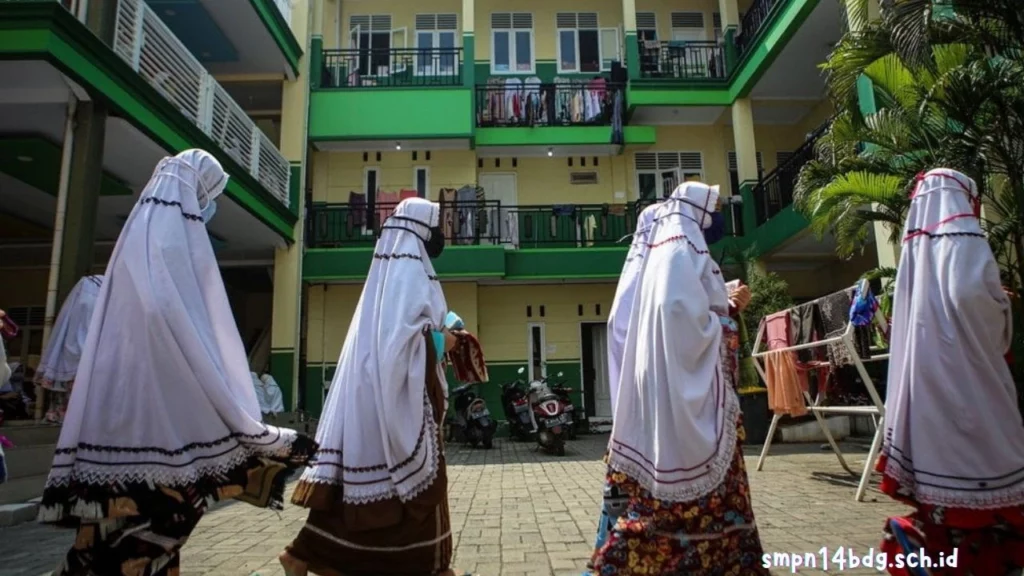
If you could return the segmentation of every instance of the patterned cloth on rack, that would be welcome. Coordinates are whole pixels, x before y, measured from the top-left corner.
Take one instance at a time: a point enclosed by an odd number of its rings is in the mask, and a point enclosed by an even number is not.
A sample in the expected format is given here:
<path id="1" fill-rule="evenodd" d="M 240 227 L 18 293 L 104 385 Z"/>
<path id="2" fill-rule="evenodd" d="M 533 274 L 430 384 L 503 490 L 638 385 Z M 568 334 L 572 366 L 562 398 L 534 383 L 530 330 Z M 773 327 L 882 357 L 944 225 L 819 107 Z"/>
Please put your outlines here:
<path id="1" fill-rule="evenodd" d="M 852 301 L 852 289 L 837 292 L 821 298 L 817 302 L 820 309 L 820 313 L 825 339 L 841 336 L 846 330 L 849 320 L 849 312 Z M 833 366 L 844 366 L 853 364 L 853 359 L 848 348 L 845 343 L 840 341 L 827 344 L 828 358 Z"/>
<path id="2" fill-rule="evenodd" d="M 476 211 L 473 209 L 477 199 L 477 193 L 475 187 L 466 185 L 456 191 L 457 211 L 458 216 L 456 230 L 456 243 L 461 244 L 471 244 L 474 237 L 475 221 Z"/>

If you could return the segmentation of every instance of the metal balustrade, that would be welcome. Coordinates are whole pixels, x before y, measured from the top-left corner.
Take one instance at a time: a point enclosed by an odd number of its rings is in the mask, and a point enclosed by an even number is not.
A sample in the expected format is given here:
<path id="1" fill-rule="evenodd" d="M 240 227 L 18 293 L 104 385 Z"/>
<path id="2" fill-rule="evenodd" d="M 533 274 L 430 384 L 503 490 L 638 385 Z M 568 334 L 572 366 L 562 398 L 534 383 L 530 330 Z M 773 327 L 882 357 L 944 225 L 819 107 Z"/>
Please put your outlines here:
<path id="1" fill-rule="evenodd" d="M 609 83 L 603 80 L 587 82 L 572 81 L 549 83 L 509 83 L 504 81 L 476 86 L 477 127 L 564 126 L 613 125 L 618 117 L 618 124 L 622 125 L 625 89 L 622 85 Z"/>
<path id="2" fill-rule="evenodd" d="M 118 0 L 113 50 L 135 71 L 244 168 L 286 207 L 290 205 L 289 183 L 290 164 L 243 110 L 214 79 L 143 0 Z"/>
<path id="3" fill-rule="evenodd" d="M 622 245 L 628 246 L 642 204 L 613 204 L 508 206 L 496 201 L 486 201 L 442 203 L 441 228 L 449 245 L 504 245 L 515 248 L 552 247 L 585 247 L 614 245 L 626 238 Z M 306 241 L 310 248 L 334 248 L 372 245 L 379 235 L 382 223 L 394 212 L 397 202 L 376 203 L 371 207 L 365 204 L 313 204 L 308 211 Z"/>
<path id="4" fill-rule="evenodd" d="M 830 124 L 826 122 L 809 135 L 806 141 L 785 161 L 759 181 L 753 190 L 756 224 L 760 226 L 789 206 L 793 204 L 793 195 L 801 170 L 808 162 L 814 158 L 814 149 L 818 140 Z"/>
<path id="5" fill-rule="evenodd" d="M 704 80 L 724 80 L 727 76 L 724 44 L 708 41 L 662 41 L 638 39 L 641 77 L 656 79 Z"/>
<path id="6" fill-rule="evenodd" d="M 462 47 L 443 47 L 425 48 L 388 48 L 328 49 L 323 51 L 323 69 L 321 79 L 321 88 L 356 88 L 429 87 L 462 86 Z"/>
<path id="7" fill-rule="evenodd" d="M 754 0 L 750 7 L 744 15 L 741 21 L 740 32 L 736 39 L 737 50 L 740 56 L 744 55 L 748 50 L 752 48 L 763 27 L 769 16 L 777 5 L 785 3 L 785 0 Z"/>

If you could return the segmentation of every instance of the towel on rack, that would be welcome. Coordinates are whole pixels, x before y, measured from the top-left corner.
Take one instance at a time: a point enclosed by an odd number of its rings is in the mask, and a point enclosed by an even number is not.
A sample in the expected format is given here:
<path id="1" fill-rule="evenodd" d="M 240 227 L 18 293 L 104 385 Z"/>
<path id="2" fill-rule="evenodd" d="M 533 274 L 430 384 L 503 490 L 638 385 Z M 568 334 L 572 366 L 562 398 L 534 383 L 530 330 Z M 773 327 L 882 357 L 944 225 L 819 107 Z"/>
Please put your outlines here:
<path id="1" fill-rule="evenodd" d="M 410 198 L 414 198 L 419 197 L 418 190 L 412 189 L 402 189 L 399 193 L 400 200 L 404 200 Z"/>
<path id="2" fill-rule="evenodd" d="M 764 356 L 765 363 L 766 383 L 769 407 L 772 413 L 793 416 L 801 416 L 807 413 L 806 403 L 803 394 L 807 389 L 806 375 L 802 375 L 796 365 L 796 358 L 793 351 L 771 351 Z"/>
<path id="3" fill-rule="evenodd" d="M 378 190 L 376 194 L 376 212 L 378 216 L 377 228 L 388 219 L 392 215 L 400 200 L 398 192 L 386 192 Z"/>
<path id="4" fill-rule="evenodd" d="M 852 290 L 844 290 L 823 297 L 817 300 L 820 312 L 825 339 L 834 338 L 842 335 L 846 330 L 849 323 L 849 312 L 852 302 Z M 853 365 L 853 359 L 849 349 L 845 343 L 841 341 L 827 344 L 829 362 L 835 367 Z"/>
<path id="5" fill-rule="evenodd" d="M 767 340 L 766 345 L 767 350 L 775 350 L 791 346 L 790 337 L 790 313 L 788 309 L 765 317 L 764 321 L 765 327 L 764 338 Z"/>

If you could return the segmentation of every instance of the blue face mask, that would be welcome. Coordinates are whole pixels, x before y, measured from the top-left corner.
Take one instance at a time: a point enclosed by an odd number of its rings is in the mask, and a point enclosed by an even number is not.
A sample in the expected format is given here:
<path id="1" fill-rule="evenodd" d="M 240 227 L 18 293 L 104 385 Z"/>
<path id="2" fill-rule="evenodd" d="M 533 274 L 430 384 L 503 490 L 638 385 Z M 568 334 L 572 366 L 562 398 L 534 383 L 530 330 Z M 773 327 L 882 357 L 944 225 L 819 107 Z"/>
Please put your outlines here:
<path id="1" fill-rule="evenodd" d="M 707 245 L 709 246 L 714 244 L 721 240 L 726 234 L 724 216 L 719 210 L 710 214 L 711 220 L 711 224 L 702 231 Z"/>
<path id="2" fill-rule="evenodd" d="M 216 213 L 217 209 L 217 204 L 215 200 L 210 200 L 206 208 L 201 211 L 201 216 L 203 220 L 204 224 L 208 224 L 213 217 Z"/>

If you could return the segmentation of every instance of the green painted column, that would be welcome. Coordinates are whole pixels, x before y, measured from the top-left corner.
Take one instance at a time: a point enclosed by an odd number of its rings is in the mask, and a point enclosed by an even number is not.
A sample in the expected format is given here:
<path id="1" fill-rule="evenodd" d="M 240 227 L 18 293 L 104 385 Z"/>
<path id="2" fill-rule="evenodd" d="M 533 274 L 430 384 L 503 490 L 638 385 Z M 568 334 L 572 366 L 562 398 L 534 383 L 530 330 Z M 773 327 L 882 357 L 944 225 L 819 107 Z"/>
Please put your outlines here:
<path id="1" fill-rule="evenodd" d="M 641 78 L 640 63 L 640 59 L 638 37 L 636 31 L 625 33 L 625 60 L 624 64 L 627 68 L 628 78 L 630 81 Z"/>
<path id="2" fill-rule="evenodd" d="M 287 412 L 296 408 L 291 405 L 291 400 L 294 396 L 293 390 L 295 383 L 295 350 L 291 348 L 286 349 L 271 349 L 269 372 L 282 390 L 282 397 L 285 401 L 285 408 Z"/>
<path id="3" fill-rule="evenodd" d="M 309 56 L 310 60 L 310 68 L 309 72 L 310 80 L 310 88 L 316 89 L 321 87 L 322 79 L 324 58 L 323 49 L 323 38 L 319 35 L 314 35 L 311 39 Z"/>
<path id="4" fill-rule="evenodd" d="M 742 220 L 745 236 L 749 236 L 753 234 L 757 227 L 756 216 L 756 200 L 754 190 L 758 183 L 756 180 L 749 180 L 740 183 L 740 192 L 742 199 Z"/>
<path id="5" fill-rule="evenodd" d="M 91 273 L 93 261 L 96 221 L 102 176 L 103 154 L 107 113 L 106 105 L 100 101 L 79 101 L 76 110 L 73 142 L 68 184 L 66 210 L 63 226 L 62 245 L 57 282 L 57 301 L 59 306 L 80 278 Z"/>
<path id="6" fill-rule="evenodd" d="M 462 38 L 463 45 L 462 64 L 463 86 L 471 91 L 470 120 L 470 126 L 471 134 L 475 135 L 477 107 L 477 98 L 475 88 L 476 81 L 475 72 L 475 38 L 473 32 L 464 32 Z M 470 141 L 472 146 L 475 139 L 471 137 Z"/>
<path id="7" fill-rule="evenodd" d="M 736 68 L 739 58 L 739 54 L 738 47 L 736 43 L 736 37 L 738 33 L 738 27 L 734 26 L 730 26 L 726 28 L 724 35 L 724 45 L 726 69 L 727 76 L 731 75 Z"/>

